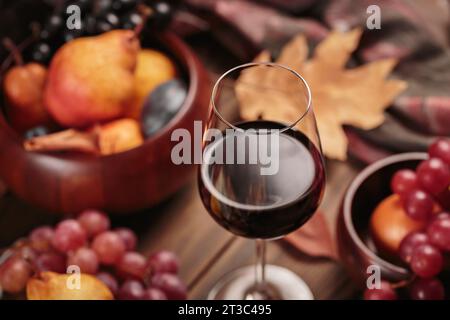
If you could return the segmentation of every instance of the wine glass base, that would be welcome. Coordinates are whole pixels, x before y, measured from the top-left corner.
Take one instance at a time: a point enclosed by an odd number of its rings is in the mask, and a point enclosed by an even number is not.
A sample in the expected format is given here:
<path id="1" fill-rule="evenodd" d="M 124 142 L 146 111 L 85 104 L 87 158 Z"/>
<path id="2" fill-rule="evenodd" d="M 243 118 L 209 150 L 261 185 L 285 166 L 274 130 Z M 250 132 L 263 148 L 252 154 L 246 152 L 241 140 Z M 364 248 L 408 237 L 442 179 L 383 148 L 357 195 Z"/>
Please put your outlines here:
<path id="1" fill-rule="evenodd" d="M 264 294 L 260 295 L 255 291 L 255 267 L 251 266 L 243 267 L 235 270 L 225 275 L 213 288 L 208 295 L 208 300 L 265 300 L 269 299 L 292 300 L 314 300 L 313 295 L 309 288 L 301 278 L 291 271 L 282 267 L 273 265 L 265 265 L 265 277 L 267 285 L 267 291 L 271 297 L 266 297 Z"/>

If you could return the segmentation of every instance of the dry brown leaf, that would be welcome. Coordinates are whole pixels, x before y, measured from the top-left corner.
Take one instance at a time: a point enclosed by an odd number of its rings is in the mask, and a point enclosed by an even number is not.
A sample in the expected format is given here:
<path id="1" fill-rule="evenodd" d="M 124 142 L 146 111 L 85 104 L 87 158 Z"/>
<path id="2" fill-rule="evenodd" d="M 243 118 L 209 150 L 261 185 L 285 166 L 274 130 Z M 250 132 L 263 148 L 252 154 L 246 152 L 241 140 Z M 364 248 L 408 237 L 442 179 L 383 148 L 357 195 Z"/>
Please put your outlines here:
<path id="1" fill-rule="evenodd" d="M 25 150 L 30 151 L 77 151 L 87 153 L 98 154 L 98 148 L 95 134 L 88 132 L 84 132 L 73 129 L 66 129 L 66 130 L 46 135 L 34 137 L 23 142 Z"/>
<path id="2" fill-rule="evenodd" d="M 139 124 L 135 119 L 124 118 L 101 125 L 97 125 L 87 130 L 83 131 L 73 129 L 69 129 L 46 135 L 31 138 L 24 142 L 24 148 L 28 151 L 54 151 L 58 152 L 63 151 L 72 151 L 104 155 L 110 155 L 126 151 L 139 146 L 145 141 L 140 130 Z"/>
<path id="3" fill-rule="evenodd" d="M 333 239 L 327 222 L 321 211 L 317 211 L 313 216 L 306 224 L 296 231 L 291 233 L 285 237 L 285 240 L 302 252 L 308 255 L 316 257 L 326 257 L 337 261 L 337 254 Z"/>
<path id="4" fill-rule="evenodd" d="M 98 142 L 100 149 L 100 153 L 103 155 L 108 155 L 123 152 L 139 146 L 143 143 L 143 136 L 142 136 L 139 124 L 136 120 L 129 118 L 125 118 L 110 122 L 99 127 L 97 131 L 98 135 Z"/>
<path id="5" fill-rule="evenodd" d="M 383 112 L 395 97 L 407 87 L 406 82 L 393 79 L 386 79 L 394 67 L 397 61 L 393 59 L 385 59 L 376 61 L 351 69 L 346 69 L 345 66 L 351 55 L 358 45 L 361 34 L 360 28 L 346 33 L 334 31 L 318 45 L 311 59 L 307 60 L 308 54 L 308 48 L 306 38 L 302 35 L 298 35 L 283 48 L 276 62 L 290 67 L 302 75 L 308 83 L 312 92 L 313 107 L 315 113 L 325 155 L 330 158 L 345 160 L 347 155 L 347 139 L 342 127 L 345 124 L 368 130 L 379 126 L 384 120 Z M 297 101 L 287 95 L 273 95 L 252 90 L 246 90 L 242 84 L 254 83 L 262 86 L 279 88 L 285 90 L 293 90 L 298 84 L 290 77 L 282 78 L 278 72 L 276 78 L 271 73 L 271 68 L 252 68 L 244 70 L 236 85 L 236 94 L 241 106 L 241 116 L 245 119 L 253 119 L 257 116 L 286 123 L 291 123 L 297 119 L 302 112 Z M 270 53 L 264 50 L 255 61 L 270 61 Z"/>

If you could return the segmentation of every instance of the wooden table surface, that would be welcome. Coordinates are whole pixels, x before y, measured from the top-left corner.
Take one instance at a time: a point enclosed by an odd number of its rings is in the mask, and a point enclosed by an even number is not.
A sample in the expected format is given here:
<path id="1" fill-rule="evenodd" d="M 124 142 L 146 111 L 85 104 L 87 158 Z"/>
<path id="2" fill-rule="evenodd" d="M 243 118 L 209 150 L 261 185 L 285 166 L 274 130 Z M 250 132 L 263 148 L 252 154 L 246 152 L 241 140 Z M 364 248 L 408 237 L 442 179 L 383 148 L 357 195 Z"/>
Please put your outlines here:
<path id="1" fill-rule="evenodd" d="M 254 261 L 254 245 L 253 241 L 234 236 L 217 225 L 203 207 L 198 194 L 195 175 L 191 182 L 170 199 L 156 207 L 133 215 L 113 217 L 113 226 L 128 226 L 135 230 L 140 237 L 139 250 L 146 255 L 161 249 L 172 250 L 177 253 L 181 261 L 180 275 L 189 288 L 189 299 L 204 299 L 215 282 L 227 272 L 244 265 L 251 265 Z M 340 299 L 353 298 L 357 292 L 343 268 L 338 263 L 325 259 L 306 256 L 281 239 L 269 243 L 267 250 L 267 262 L 287 267 L 303 278 L 310 287 L 316 299 Z M 55 223 L 59 219 L 26 204 L 9 193 L 0 198 L 0 248 L 9 245 L 13 240 L 25 235 L 35 226 L 47 223 Z M 327 182 L 325 195 L 321 208 L 333 228 L 333 232 L 339 204 L 346 187 L 360 169 L 359 165 L 348 162 L 340 162 L 327 160 Z M 210 56 L 211 48 L 204 48 L 204 42 L 211 44 L 211 40 L 195 39 L 190 43 L 204 61 L 212 75 L 220 73 L 237 63 L 219 48 L 214 50 L 214 56 Z"/>
<path id="2" fill-rule="evenodd" d="M 113 217 L 113 226 L 127 226 L 135 230 L 140 237 L 139 250 L 146 255 L 161 249 L 173 250 L 180 257 L 181 263 L 180 277 L 188 284 L 191 299 L 204 299 L 212 285 L 225 273 L 241 266 L 253 264 L 254 260 L 254 243 L 250 240 L 237 237 L 226 231 L 216 224 L 203 207 L 198 194 L 196 180 L 193 175 L 191 182 L 170 199 L 156 207 L 130 216 Z M 283 240 L 269 242 L 267 250 L 267 262 L 287 267 L 302 277 L 309 285 L 316 299 L 344 299 L 354 297 L 356 292 L 345 271 L 338 263 L 322 258 L 313 258 L 303 254 Z M 0 199 L 0 245 L 5 246 L 18 237 L 26 234 L 35 226 L 47 223 L 55 223 L 58 219 L 24 203 L 9 193 Z M 334 161 L 327 161 L 327 183 L 325 195 L 321 208 L 333 227 L 339 204 L 345 188 L 360 168 L 356 165 Z"/>
<path id="3" fill-rule="evenodd" d="M 244 265 L 248 265 L 254 263 L 254 241 L 237 237 L 226 231 L 216 224 L 204 209 L 197 193 L 197 188 L 195 179 L 169 203 L 158 211 L 162 214 L 150 221 L 141 244 L 144 252 L 165 248 L 173 250 L 180 256 L 182 263 L 181 275 L 188 285 L 190 290 L 190 298 L 197 299 L 205 298 L 209 290 L 219 278 L 229 271 Z M 309 285 L 316 299 L 342 299 L 354 297 L 355 289 L 347 276 L 346 272 L 338 263 L 325 259 L 308 257 L 298 251 L 283 240 L 279 240 L 268 243 L 267 262 L 287 267 L 302 277 Z M 328 181 L 324 200 L 321 207 L 333 227 L 337 213 L 337 209 L 346 186 L 358 170 L 349 164 L 329 161 L 327 165 Z"/>

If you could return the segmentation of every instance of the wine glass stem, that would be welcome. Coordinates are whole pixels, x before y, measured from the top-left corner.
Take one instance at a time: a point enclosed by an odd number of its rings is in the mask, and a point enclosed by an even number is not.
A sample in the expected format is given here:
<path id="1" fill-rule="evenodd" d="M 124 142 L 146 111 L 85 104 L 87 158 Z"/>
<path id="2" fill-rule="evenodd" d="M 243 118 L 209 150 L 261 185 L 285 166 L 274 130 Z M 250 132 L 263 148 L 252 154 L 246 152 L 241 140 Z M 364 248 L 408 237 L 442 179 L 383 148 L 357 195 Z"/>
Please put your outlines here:
<path id="1" fill-rule="evenodd" d="M 255 241 L 256 247 L 256 264 L 255 283 L 257 288 L 262 289 L 265 287 L 265 265 L 266 241 L 262 239 L 258 239 Z"/>

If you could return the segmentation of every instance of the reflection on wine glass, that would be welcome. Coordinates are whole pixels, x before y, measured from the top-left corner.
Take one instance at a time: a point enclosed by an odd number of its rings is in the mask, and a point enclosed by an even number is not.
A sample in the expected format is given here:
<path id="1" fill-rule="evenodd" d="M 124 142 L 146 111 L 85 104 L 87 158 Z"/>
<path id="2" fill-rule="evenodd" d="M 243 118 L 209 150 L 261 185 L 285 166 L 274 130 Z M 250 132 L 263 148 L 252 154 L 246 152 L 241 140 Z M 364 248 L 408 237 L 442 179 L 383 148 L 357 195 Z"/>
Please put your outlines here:
<path id="1" fill-rule="evenodd" d="M 257 255 L 256 278 L 253 266 L 241 268 L 224 277 L 213 289 L 209 295 L 209 299 L 311 299 L 312 295 L 305 283 L 294 273 L 282 267 L 265 264 L 265 240 L 279 238 L 299 228 L 313 215 L 321 200 L 325 183 L 324 167 L 319 138 L 308 85 L 298 73 L 284 66 L 271 63 L 250 63 L 233 68 L 223 74 L 215 84 L 212 95 L 210 113 L 203 140 L 203 162 L 199 170 L 199 190 L 203 204 L 215 221 L 234 234 L 256 240 Z M 296 120 L 291 123 L 280 121 L 279 113 L 273 111 L 275 101 L 285 101 L 291 105 Z M 239 77 L 247 72 L 270 71 L 270 79 Z M 238 111 L 245 104 L 245 108 L 253 108 L 260 111 L 243 120 Z M 280 79 L 288 80 L 289 86 L 280 86 Z M 249 101 L 249 96 L 257 98 Z"/>

